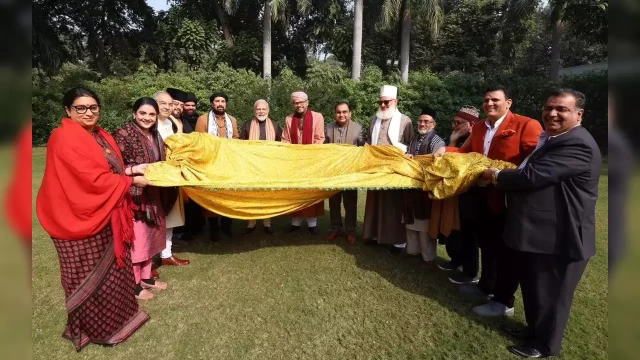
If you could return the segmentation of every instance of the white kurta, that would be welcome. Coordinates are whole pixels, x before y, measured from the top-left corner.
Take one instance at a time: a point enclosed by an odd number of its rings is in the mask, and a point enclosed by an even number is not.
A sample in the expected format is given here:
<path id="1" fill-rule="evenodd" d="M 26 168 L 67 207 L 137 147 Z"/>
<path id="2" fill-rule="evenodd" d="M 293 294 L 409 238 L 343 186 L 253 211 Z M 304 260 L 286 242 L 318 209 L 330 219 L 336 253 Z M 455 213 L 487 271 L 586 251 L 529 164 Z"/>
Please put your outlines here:
<path id="1" fill-rule="evenodd" d="M 166 226 L 168 229 L 185 225 L 184 201 L 182 195 L 182 190 L 177 193 L 179 194 L 176 202 L 169 213 L 166 217 Z M 172 127 L 172 121 L 168 119 L 164 120 L 158 120 L 158 131 L 163 139 L 163 140 L 170 136 L 174 134 Z"/>

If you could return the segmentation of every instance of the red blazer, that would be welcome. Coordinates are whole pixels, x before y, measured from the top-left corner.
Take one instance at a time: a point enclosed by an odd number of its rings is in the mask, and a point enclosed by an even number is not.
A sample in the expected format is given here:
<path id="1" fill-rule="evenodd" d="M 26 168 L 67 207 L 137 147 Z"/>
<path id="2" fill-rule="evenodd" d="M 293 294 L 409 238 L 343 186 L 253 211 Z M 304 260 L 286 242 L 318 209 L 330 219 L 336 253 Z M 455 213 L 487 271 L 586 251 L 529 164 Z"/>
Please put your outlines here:
<path id="1" fill-rule="evenodd" d="M 493 137 L 487 156 L 491 159 L 507 161 L 512 163 L 518 165 L 534 150 L 537 145 L 540 135 L 543 130 L 541 124 L 537 121 L 531 118 L 515 114 L 509 111 Z M 488 129 L 484 120 L 477 123 L 473 126 L 471 135 L 462 148 L 446 147 L 447 152 L 459 152 L 463 153 L 476 152 L 482 154 L 484 153 L 484 143 L 485 135 Z M 495 212 L 501 212 L 504 208 L 504 194 L 492 185 L 489 185 L 487 193 L 490 208 Z"/>

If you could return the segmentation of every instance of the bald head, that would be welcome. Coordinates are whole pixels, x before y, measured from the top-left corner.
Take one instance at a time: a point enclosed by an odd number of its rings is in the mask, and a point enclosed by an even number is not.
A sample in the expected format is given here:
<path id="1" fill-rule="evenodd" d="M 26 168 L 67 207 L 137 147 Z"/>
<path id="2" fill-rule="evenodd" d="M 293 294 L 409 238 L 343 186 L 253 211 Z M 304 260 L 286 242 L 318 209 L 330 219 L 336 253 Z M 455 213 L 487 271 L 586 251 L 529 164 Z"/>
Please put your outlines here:
<path id="1" fill-rule="evenodd" d="M 154 94 L 153 97 L 158 104 L 159 108 L 159 112 L 158 116 L 160 120 L 164 120 L 168 118 L 172 114 L 173 110 L 173 98 L 166 92 L 162 91 Z"/>
<path id="2" fill-rule="evenodd" d="M 256 118 L 260 121 L 264 121 L 268 118 L 269 110 L 269 105 L 267 101 L 263 99 L 262 99 L 255 101 L 254 108 L 254 114 Z"/>

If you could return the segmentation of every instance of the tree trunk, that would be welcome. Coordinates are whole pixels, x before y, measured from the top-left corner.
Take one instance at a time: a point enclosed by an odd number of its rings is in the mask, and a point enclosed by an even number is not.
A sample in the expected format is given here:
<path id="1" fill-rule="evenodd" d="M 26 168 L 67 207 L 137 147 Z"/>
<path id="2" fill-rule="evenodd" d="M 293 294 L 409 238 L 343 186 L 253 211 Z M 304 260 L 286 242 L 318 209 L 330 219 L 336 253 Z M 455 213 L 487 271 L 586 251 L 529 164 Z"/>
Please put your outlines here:
<path id="1" fill-rule="evenodd" d="M 550 81 L 558 81 L 559 77 L 560 58 L 561 44 L 561 40 L 563 27 L 562 18 L 555 18 L 552 27 L 552 39 L 551 52 Z"/>
<path id="2" fill-rule="evenodd" d="M 222 8 L 218 0 L 214 0 L 214 11 L 217 18 L 222 28 L 225 39 L 228 46 L 233 46 L 233 41 L 228 23 L 227 22 L 226 17 Z"/>
<path id="3" fill-rule="evenodd" d="M 106 53 L 105 46 L 103 41 L 95 31 L 88 32 L 88 43 L 90 47 L 94 49 L 91 53 L 97 68 L 101 75 L 105 77 L 109 75 L 107 70 L 106 59 Z"/>
<path id="4" fill-rule="evenodd" d="M 359 80 L 361 71 L 362 36 L 363 26 L 363 0 L 355 0 L 354 11 L 354 23 L 353 46 L 352 71 L 352 80 Z"/>
<path id="5" fill-rule="evenodd" d="M 264 5 L 263 18 L 263 79 L 271 79 L 271 68 L 272 64 L 271 57 L 271 23 L 272 19 L 271 10 L 271 4 L 268 0 Z"/>
<path id="6" fill-rule="evenodd" d="M 401 76 L 401 80 L 403 84 L 408 84 L 409 70 L 409 62 L 410 42 L 411 24 L 410 1 L 405 0 L 402 14 L 401 33 L 400 65 Z"/>

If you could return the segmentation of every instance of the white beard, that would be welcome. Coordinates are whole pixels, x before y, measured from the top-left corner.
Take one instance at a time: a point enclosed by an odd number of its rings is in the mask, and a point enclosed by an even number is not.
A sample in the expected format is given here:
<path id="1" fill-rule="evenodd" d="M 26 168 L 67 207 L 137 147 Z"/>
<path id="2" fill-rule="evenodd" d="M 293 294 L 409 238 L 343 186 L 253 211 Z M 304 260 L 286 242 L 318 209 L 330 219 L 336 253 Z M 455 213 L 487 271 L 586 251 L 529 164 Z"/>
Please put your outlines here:
<path id="1" fill-rule="evenodd" d="M 458 140 L 458 139 L 463 136 L 468 132 L 464 131 L 454 131 L 450 136 L 450 142 L 454 142 Z"/>
<path id="2" fill-rule="evenodd" d="M 256 116 L 257 119 L 261 122 L 265 121 L 266 120 L 268 116 L 264 115 L 266 116 Z"/>
<path id="3" fill-rule="evenodd" d="M 418 133 L 421 135 L 426 135 L 429 131 L 430 130 L 424 129 L 418 129 Z"/>
<path id="4" fill-rule="evenodd" d="M 377 118 L 381 118 L 379 119 L 384 120 L 390 119 L 392 118 L 396 111 L 396 108 L 394 107 L 383 111 L 379 109 L 378 110 L 376 113 Z"/>

